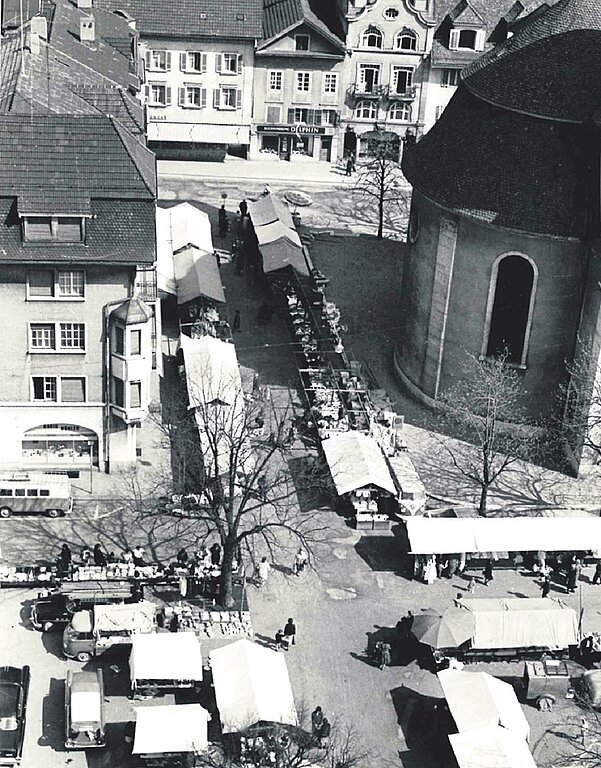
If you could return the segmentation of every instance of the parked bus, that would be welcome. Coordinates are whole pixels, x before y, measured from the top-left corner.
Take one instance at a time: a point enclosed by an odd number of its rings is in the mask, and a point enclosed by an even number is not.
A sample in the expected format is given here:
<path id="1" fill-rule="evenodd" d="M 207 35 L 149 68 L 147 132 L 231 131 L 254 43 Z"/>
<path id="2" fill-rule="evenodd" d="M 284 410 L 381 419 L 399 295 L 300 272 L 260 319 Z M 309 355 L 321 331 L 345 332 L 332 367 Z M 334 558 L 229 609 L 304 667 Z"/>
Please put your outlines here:
<path id="1" fill-rule="evenodd" d="M 70 513 L 73 506 L 70 481 L 66 475 L 22 472 L 0 473 L 0 518 L 7 518 L 14 514 L 45 514 L 53 518 Z"/>

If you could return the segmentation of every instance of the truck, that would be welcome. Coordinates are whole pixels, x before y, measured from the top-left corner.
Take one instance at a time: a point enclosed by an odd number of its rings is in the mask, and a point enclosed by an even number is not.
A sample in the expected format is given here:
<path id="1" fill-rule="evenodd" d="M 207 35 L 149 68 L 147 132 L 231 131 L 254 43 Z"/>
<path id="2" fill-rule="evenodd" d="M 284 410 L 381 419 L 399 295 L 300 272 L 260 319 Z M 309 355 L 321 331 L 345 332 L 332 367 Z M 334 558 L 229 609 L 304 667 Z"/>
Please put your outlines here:
<path id="1" fill-rule="evenodd" d="M 85 662 L 112 649 L 131 645 L 133 635 L 156 632 L 158 627 L 157 622 L 157 606 L 148 600 L 134 604 L 108 605 L 95 605 L 88 609 L 74 612 L 70 622 L 64 631 L 62 646 L 65 657 Z"/>
<path id="2" fill-rule="evenodd" d="M 75 612 L 94 605 L 128 603 L 135 602 L 138 598 L 137 592 L 129 582 L 87 581 L 65 583 L 55 589 L 41 591 L 33 602 L 30 614 L 30 621 L 34 628 L 45 632 L 64 628 L 71 620 Z"/>

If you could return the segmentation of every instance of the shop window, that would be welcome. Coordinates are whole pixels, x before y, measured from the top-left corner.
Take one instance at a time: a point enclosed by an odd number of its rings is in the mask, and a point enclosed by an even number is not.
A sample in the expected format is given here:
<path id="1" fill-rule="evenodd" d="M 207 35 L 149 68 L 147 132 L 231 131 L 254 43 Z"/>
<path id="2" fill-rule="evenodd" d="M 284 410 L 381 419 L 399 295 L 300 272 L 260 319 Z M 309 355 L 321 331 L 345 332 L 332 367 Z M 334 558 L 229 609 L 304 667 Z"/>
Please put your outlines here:
<path id="1" fill-rule="evenodd" d="M 273 153 L 278 153 L 279 149 L 279 136 L 273 136 L 263 135 L 262 140 L 262 150 L 266 152 Z"/>
<path id="2" fill-rule="evenodd" d="M 395 47 L 397 50 L 408 51 L 416 51 L 418 47 L 418 35 L 413 29 L 403 28 L 395 37 Z"/>
<path id="3" fill-rule="evenodd" d="M 383 34 L 376 26 L 369 26 L 362 34 L 360 43 L 362 47 L 382 49 L 383 45 Z"/>

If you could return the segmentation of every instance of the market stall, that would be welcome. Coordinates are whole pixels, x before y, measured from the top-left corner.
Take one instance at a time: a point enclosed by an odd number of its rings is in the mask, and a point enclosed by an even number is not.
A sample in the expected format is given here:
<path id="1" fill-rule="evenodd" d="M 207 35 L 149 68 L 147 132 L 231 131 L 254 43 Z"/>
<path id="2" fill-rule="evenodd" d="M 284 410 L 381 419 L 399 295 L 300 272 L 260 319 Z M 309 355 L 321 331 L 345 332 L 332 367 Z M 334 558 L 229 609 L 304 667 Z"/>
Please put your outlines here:
<path id="1" fill-rule="evenodd" d="M 398 488 L 400 514 L 412 516 L 423 513 L 426 505 L 426 490 L 407 450 L 400 450 L 387 457 L 393 479 Z"/>
<path id="2" fill-rule="evenodd" d="M 537 768 L 526 741 L 518 738 L 510 731 L 498 725 L 472 729 L 461 733 L 448 735 L 459 768 Z"/>
<path id="3" fill-rule="evenodd" d="M 199 704 L 182 704 L 180 705 L 158 705 L 136 708 L 135 732 L 132 753 L 140 759 L 143 765 L 148 761 L 164 759 L 165 763 L 152 763 L 166 766 L 173 765 L 176 759 L 188 754 L 195 755 L 208 749 L 207 725 L 211 715 Z"/>
<path id="4" fill-rule="evenodd" d="M 246 639 L 244 639 L 210 652 L 210 659 L 217 706 L 219 710 L 223 733 L 234 733 L 244 731 L 258 723 L 264 722 L 297 725 L 298 719 L 284 655 Z"/>
<path id="5" fill-rule="evenodd" d="M 203 680 L 203 668 L 201 650 L 199 640 L 194 632 L 171 633 L 166 631 L 153 634 L 141 634 L 132 636 L 132 646 L 129 663 L 132 692 L 135 694 L 194 687 Z"/>
<path id="6" fill-rule="evenodd" d="M 231 406 L 243 399 L 241 377 L 234 345 L 209 336 L 193 339 L 181 334 L 180 343 L 183 353 L 189 404 L 191 408 L 199 407 L 211 403 Z"/>

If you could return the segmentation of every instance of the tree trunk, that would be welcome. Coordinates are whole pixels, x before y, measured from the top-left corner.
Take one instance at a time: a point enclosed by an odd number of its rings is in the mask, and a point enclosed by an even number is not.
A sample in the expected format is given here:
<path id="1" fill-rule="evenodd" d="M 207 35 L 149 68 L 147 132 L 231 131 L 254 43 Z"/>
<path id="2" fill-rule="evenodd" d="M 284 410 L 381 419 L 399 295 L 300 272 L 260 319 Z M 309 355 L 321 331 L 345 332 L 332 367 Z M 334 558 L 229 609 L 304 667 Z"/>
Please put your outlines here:
<path id="1" fill-rule="evenodd" d="M 478 511 L 478 515 L 483 517 L 487 517 L 487 499 L 489 487 L 486 483 L 482 487 L 479 505 Z"/>
<path id="2" fill-rule="evenodd" d="M 234 604 L 232 569 L 236 548 L 236 541 L 232 542 L 226 541 L 223 546 L 223 554 L 221 566 L 220 587 L 221 596 L 220 601 L 225 608 L 232 608 Z"/>

